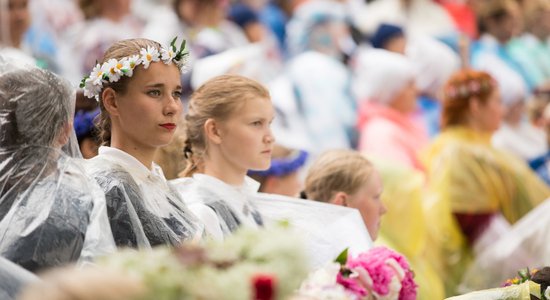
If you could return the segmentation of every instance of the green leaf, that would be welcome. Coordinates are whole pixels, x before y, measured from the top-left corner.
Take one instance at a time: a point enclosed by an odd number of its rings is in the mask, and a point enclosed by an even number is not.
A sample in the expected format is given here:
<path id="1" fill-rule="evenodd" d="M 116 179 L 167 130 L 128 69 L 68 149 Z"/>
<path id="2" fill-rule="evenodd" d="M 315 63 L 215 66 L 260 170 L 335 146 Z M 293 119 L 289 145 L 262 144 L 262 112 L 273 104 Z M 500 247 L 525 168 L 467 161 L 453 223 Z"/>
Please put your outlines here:
<path id="1" fill-rule="evenodd" d="M 342 267 L 343 266 L 347 263 L 348 253 L 349 248 L 346 248 L 345 250 L 341 252 L 335 260 L 335 262 L 339 263 Z"/>
<path id="2" fill-rule="evenodd" d="M 85 77 L 81 80 L 79 87 L 81 88 L 84 88 L 85 86 L 85 82 L 89 77 L 90 76 L 87 76 Z"/>
<path id="3" fill-rule="evenodd" d="M 177 35 L 176 37 L 174 37 L 170 44 L 171 47 L 174 52 L 176 52 L 177 49 L 176 48 L 175 43 L 177 39 Z"/>
<path id="4" fill-rule="evenodd" d="M 183 39 L 181 44 L 180 47 L 179 51 L 177 52 L 183 52 L 185 49 L 186 45 L 186 41 L 187 40 Z"/>
<path id="5" fill-rule="evenodd" d="M 527 269 L 520 269 L 518 272 L 518 274 L 521 280 L 521 282 L 525 282 L 525 281 L 530 279 L 530 272 L 529 268 L 525 268 Z"/>

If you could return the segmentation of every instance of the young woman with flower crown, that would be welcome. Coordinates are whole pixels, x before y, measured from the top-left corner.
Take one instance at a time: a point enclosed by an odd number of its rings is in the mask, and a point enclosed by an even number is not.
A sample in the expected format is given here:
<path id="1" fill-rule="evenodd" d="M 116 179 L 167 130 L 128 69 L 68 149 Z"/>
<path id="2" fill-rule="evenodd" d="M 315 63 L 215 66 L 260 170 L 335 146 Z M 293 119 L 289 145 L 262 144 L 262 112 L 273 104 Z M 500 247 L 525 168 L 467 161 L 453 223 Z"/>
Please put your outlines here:
<path id="1" fill-rule="evenodd" d="M 176 180 L 179 189 L 192 210 L 205 224 L 207 232 L 215 238 L 220 239 L 230 234 L 241 226 L 259 227 L 263 224 L 263 219 L 250 200 L 258 191 L 259 183 L 246 176 L 248 170 L 264 170 L 269 168 L 274 140 L 270 127 L 274 112 L 268 91 L 260 84 L 248 78 L 236 75 L 222 75 L 209 80 L 195 91 L 190 100 L 188 113 L 185 120 L 187 137 L 185 151 L 188 164 L 182 175 L 192 180 Z"/>
<path id="2" fill-rule="evenodd" d="M 109 218 L 116 244 L 120 246 L 139 247 L 148 247 L 161 244 L 177 245 L 183 240 L 193 239 L 202 236 L 203 227 L 194 215 L 188 210 L 183 201 L 167 182 L 160 167 L 153 162 L 153 156 L 159 147 L 167 144 L 172 140 L 178 121 L 182 114 L 180 72 L 184 70 L 187 54 L 184 50 L 184 43 L 178 51 L 173 42 L 170 48 L 164 48 L 156 42 L 145 39 L 121 40 L 113 45 L 105 52 L 102 62 L 95 67 L 90 76 L 84 79 L 81 84 L 87 97 L 95 97 L 99 102 L 101 112 L 99 116 L 99 128 L 102 145 L 98 151 L 98 156 L 89 160 L 88 171 L 94 176 L 105 192 Z"/>

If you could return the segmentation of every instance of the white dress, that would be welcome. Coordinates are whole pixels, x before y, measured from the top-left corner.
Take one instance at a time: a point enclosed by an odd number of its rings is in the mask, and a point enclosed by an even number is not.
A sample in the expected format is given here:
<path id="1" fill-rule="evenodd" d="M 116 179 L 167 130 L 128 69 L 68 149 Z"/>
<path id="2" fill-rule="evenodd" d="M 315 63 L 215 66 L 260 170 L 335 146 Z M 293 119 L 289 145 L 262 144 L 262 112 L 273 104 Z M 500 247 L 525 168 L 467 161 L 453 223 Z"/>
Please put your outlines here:
<path id="1" fill-rule="evenodd" d="M 200 239 L 203 234 L 203 226 L 189 209 L 176 191 L 167 181 L 160 167 L 154 163 L 150 170 L 132 156 L 125 152 L 115 148 L 101 146 L 99 150 L 99 155 L 89 160 L 87 166 L 87 170 L 101 186 L 106 196 L 108 216 L 117 246 L 148 248 L 152 246 L 165 244 L 172 245 L 177 245 L 183 241 Z"/>
<path id="2" fill-rule="evenodd" d="M 242 186 L 233 186 L 226 183 L 221 180 L 211 176 L 203 174 L 194 174 L 192 178 L 182 178 L 171 181 L 185 200 L 192 212 L 204 223 L 206 232 L 215 239 L 220 240 L 231 234 L 241 226 L 258 228 L 264 224 L 261 216 L 252 202 L 252 198 L 257 194 L 260 184 L 249 177 L 245 177 L 245 180 Z"/>

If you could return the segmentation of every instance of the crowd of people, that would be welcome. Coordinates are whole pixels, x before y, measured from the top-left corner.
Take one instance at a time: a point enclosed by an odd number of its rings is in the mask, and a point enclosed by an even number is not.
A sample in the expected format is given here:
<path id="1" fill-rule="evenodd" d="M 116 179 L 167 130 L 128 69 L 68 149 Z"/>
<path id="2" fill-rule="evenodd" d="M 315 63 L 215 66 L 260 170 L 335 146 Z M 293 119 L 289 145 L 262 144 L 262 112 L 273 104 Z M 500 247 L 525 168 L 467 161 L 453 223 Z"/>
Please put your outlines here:
<path id="1" fill-rule="evenodd" d="M 287 208 L 289 219 L 307 219 L 320 228 L 304 225 L 303 231 L 322 235 L 323 218 L 308 211 L 310 200 L 356 209 L 364 222 L 347 222 L 369 243 L 385 245 L 405 255 L 415 273 L 419 299 L 441 299 L 473 290 L 496 287 L 519 268 L 550 266 L 550 247 L 545 246 L 550 219 L 544 213 L 550 191 L 550 0 L 136 0 L 0 0 L 0 256 L 34 273 L 73 263 L 86 264 L 121 247 L 147 249 L 160 245 L 176 246 L 184 241 L 222 240 L 243 226 L 261 228 Z"/>

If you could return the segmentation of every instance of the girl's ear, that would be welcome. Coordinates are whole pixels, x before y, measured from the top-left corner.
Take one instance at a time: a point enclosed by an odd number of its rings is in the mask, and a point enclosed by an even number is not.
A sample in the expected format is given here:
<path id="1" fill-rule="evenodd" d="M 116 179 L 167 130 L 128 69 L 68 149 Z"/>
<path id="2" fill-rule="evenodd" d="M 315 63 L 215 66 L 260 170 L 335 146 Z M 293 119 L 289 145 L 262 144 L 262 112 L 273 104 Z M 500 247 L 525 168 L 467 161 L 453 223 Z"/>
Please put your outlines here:
<path id="1" fill-rule="evenodd" d="M 105 88 L 102 93 L 102 95 L 101 99 L 106 110 L 109 114 L 111 116 L 117 116 L 119 115 L 118 111 L 118 107 L 116 99 L 116 92 L 111 88 Z"/>
<path id="2" fill-rule="evenodd" d="M 205 137 L 206 135 L 207 140 L 215 144 L 221 144 L 222 140 L 222 138 L 220 134 L 220 130 L 218 124 L 215 120 L 210 118 L 209 120 L 208 118 L 204 125 Z"/>
<path id="3" fill-rule="evenodd" d="M 340 191 L 341 192 L 337 192 L 329 202 L 332 204 L 334 204 L 347 207 L 348 195 L 347 193 Z"/>
<path id="4" fill-rule="evenodd" d="M 61 147 L 65 145 L 69 140 L 73 126 L 73 122 L 69 122 L 64 124 L 63 125 L 61 129 L 60 127 L 60 130 L 57 136 L 56 142 L 57 146 Z"/>

